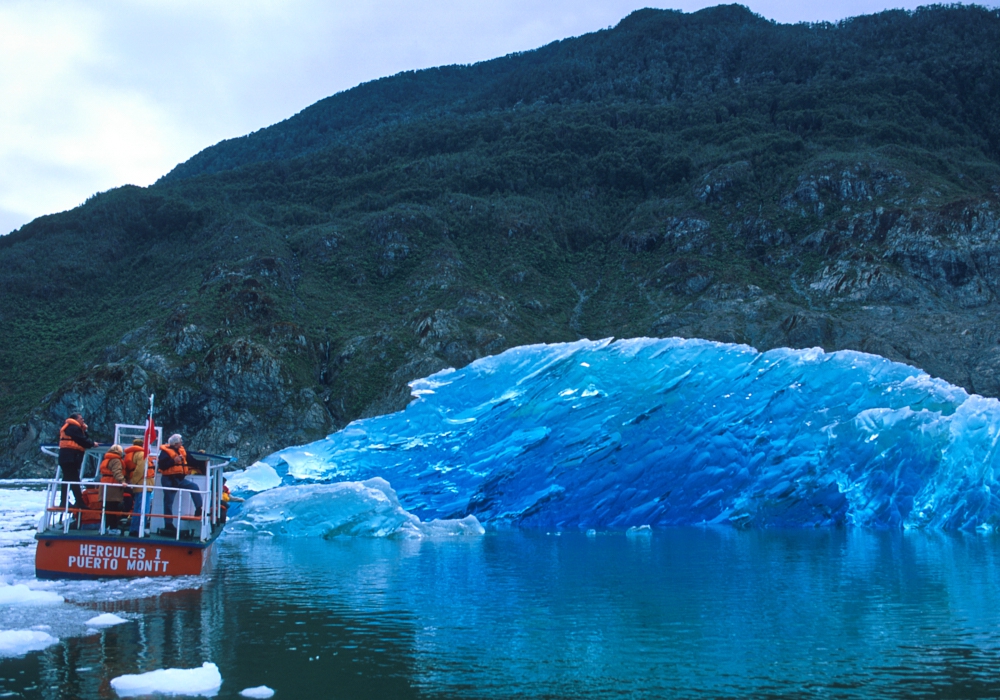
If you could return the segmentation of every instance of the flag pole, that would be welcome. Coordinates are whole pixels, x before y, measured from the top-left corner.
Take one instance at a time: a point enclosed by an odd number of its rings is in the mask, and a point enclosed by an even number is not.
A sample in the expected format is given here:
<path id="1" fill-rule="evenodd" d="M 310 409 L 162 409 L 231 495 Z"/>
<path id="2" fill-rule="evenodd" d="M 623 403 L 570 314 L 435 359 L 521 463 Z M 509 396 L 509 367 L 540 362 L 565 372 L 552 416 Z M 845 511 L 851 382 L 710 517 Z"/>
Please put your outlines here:
<path id="1" fill-rule="evenodd" d="M 142 482 L 143 484 L 139 517 L 139 526 L 138 534 L 141 539 L 145 535 L 147 495 L 148 487 L 147 482 L 149 451 L 151 443 L 150 427 L 152 424 L 152 419 L 155 394 L 151 394 L 149 398 L 150 404 L 146 427 L 144 434 L 144 446 L 142 470 Z"/>

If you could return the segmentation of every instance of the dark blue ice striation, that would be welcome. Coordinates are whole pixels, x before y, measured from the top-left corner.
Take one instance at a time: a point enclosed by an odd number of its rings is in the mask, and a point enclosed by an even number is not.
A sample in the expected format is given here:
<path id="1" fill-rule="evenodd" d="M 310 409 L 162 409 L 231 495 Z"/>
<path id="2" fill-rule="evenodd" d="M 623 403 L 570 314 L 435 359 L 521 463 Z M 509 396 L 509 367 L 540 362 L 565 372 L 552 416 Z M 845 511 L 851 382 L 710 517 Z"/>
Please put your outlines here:
<path id="1" fill-rule="evenodd" d="M 446 370 L 411 384 L 415 400 L 402 412 L 355 422 L 324 440 L 283 450 L 267 458 L 288 483 L 386 478 L 408 510 L 425 520 L 476 515 L 486 526 L 567 529 L 625 529 L 631 526 L 717 524 L 741 527 L 851 525 L 878 528 L 992 529 L 998 521 L 997 444 L 1000 437 L 1000 402 L 974 395 L 909 366 L 862 352 L 778 349 L 762 353 L 748 346 L 696 340 L 643 338 L 525 346 L 476 361 L 462 370 Z"/>

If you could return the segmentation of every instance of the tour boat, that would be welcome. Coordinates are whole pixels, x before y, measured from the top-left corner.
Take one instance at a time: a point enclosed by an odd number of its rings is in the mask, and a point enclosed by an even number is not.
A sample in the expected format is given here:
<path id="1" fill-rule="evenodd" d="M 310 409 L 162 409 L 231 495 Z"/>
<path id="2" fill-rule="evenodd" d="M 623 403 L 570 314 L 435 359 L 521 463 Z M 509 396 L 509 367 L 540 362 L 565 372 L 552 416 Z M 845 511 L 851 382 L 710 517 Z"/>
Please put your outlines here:
<path id="1" fill-rule="evenodd" d="M 119 512 L 108 507 L 106 489 L 101 488 L 99 465 L 109 446 L 104 445 L 86 450 L 79 483 L 91 507 L 71 508 L 72 494 L 68 493 L 62 507 L 58 506 L 61 489 L 73 483 L 63 480 L 58 465 L 55 478 L 48 482 L 45 511 L 38 525 L 35 563 L 36 577 L 42 579 L 85 579 L 196 575 L 206 572 L 210 565 L 212 546 L 224 527 L 222 500 L 224 467 L 235 460 L 231 457 L 188 451 L 189 462 L 199 465 L 198 470 L 187 477 L 199 487 L 203 505 L 201 514 L 196 516 L 190 490 L 164 487 L 157 471 L 154 486 L 132 486 L 134 499 L 152 499 L 151 512 L 140 520 L 138 536 L 130 536 L 126 518 L 132 513 L 120 513 L 121 528 L 108 527 L 106 514 L 113 518 Z M 115 444 L 129 446 L 135 438 L 143 438 L 148 426 L 119 424 L 115 427 Z M 157 427 L 149 448 L 149 455 L 159 455 L 163 429 Z M 176 491 L 172 515 L 165 515 L 162 496 L 168 491 Z M 58 445 L 42 445 L 42 453 L 58 457 Z"/>

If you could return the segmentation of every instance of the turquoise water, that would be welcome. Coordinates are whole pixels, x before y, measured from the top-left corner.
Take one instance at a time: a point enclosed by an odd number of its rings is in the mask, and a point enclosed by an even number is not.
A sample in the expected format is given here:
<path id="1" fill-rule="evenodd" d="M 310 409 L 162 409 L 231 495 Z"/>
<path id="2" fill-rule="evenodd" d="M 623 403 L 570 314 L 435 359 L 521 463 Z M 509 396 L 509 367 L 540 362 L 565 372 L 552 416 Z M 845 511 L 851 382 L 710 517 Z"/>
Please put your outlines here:
<path id="1" fill-rule="evenodd" d="M 275 698 L 903 698 L 1000 697 L 1000 536 L 836 530 L 735 531 L 730 529 L 666 529 L 646 537 L 506 532 L 436 541 L 324 540 L 226 536 L 218 545 L 217 569 L 196 588 L 136 599 L 121 596 L 87 606 L 128 616 L 130 622 L 89 635 L 70 637 L 43 651 L 0 662 L 0 694 L 27 698 L 115 697 L 108 681 L 119 674 L 216 662 L 225 681 L 217 697 L 235 698 L 243 688 L 265 684 L 276 690 Z"/>

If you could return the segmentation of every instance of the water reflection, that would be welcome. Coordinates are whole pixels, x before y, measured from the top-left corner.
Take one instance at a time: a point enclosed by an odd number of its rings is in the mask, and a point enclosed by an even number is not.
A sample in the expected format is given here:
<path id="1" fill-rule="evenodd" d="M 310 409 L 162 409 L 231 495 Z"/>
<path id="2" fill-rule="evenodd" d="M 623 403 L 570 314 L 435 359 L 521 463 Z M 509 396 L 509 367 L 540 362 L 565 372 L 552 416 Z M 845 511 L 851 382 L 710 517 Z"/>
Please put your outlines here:
<path id="1" fill-rule="evenodd" d="M 443 541 L 307 540 L 231 537 L 221 542 L 218 567 L 203 588 L 139 600 L 107 601 L 99 609 L 134 614 L 135 621 L 19 659 L 0 662 L 0 688 L 27 697 L 114 697 L 107 684 L 114 675 L 166 667 L 194 667 L 209 659 L 219 665 L 225 682 L 219 697 L 235 697 L 242 688 L 266 683 L 285 697 L 361 698 L 582 697 L 908 697 L 951 698 L 1000 696 L 1000 593 L 996 537 L 932 533 L 877 533 L 852 530 L 752 531 L 677 529 L 642 537 L 502 533 Z"/>

